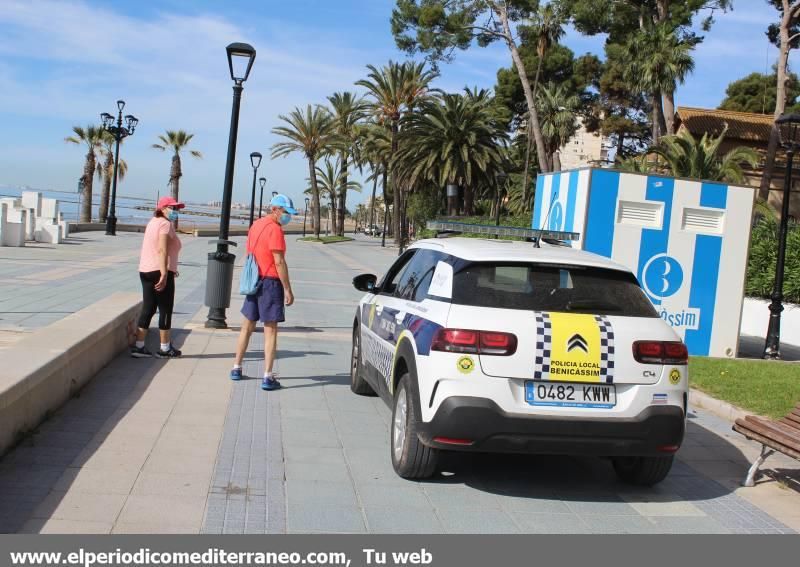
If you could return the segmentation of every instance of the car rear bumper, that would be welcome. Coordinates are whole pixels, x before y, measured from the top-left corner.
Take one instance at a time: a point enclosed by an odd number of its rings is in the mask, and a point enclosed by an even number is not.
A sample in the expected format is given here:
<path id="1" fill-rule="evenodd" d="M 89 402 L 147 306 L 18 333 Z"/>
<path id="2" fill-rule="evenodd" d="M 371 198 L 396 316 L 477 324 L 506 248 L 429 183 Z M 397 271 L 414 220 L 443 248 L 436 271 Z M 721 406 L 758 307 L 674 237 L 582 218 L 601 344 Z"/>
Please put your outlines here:
<path id="1" fill-rule="evenodd" d="M 669 405 L 648 407 L 635 417 L 610 419 L 508 414 L 490 399 L 453 395 L 442 403 L 431 421 L 419 424 L 419 437 L 424 444 L 441 449 L 466 451 L 613 456 L 635 456 L 664 455 L 675 451 L 682 442 L 685 431 L 685 417 L 681 407 Z M 445 438 L 455 441 L 470 440 L 471 444 L 442 443 L 433 439 Z"/>

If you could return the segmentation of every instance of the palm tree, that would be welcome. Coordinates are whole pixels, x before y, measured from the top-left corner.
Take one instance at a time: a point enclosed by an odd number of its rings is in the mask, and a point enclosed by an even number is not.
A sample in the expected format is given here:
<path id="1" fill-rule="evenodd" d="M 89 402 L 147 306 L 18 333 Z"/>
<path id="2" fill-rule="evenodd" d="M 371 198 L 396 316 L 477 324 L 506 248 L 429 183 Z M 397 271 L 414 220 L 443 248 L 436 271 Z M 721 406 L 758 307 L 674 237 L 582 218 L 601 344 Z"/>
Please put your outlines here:
<path id="1" fill-rule="evenodd" d="M 400 64 L 391 61 L 380 70 L 371 65 L 366 66 L 369 70 L 367 79 L 358 80 L 355 84 L 366 88 L 373 100 L 372 107 L 373 113 L 380 124 L 388 123 L 391 128 L 391 156 L 397 151 L 400 122 L 403 113 L 411 109 L 427 96 L 428 86 L 437 75 L 434 71 L 425 69 L 423 63 L 408 62 Z M 401 237 L 400 231 L 401 219 L 398 213 L 401 209 L 401 194 L 393 172 L 392 174 L 392 189 L 394 200 L 394 209 L 393 228 L 395 241 L 399 246 Z"/>
<path id="2" fill-rule="evenodd" d="M 641 90 L 651 94 L 653 101 L 653 142 L 657 143 L 661 135 L 674 133 L 674 94 L 677 83 L 683 83 L 685 78 L 694 68 L 694 62 L 691 56 L 691 52 L 698 40 L 694 38 L 681 38 L 677 36 L 674 29 L 665 24 L 661 24 L 635 35 L 628 43 L 630 62 L 625 74 L 627 80 Z"/>
<path id="3" fill-rule="evenodd" d="M 106 131 L 103 136 L 101 154 L 105 159 L 103 163 L 98 163 L 96 167 L 97 178 L 103 182 L 99 208 L 99 218 L 100 222 L 106 222 L 108 211 L 111 186 L 113 180 L 114 170 L 114 145 L 116 142 L 114 136 Z M 119 182 L 125 177 L 128 167 L 125 160 L 120 159 L 118 165 L 118 170 L 117 174 Z M 120 142 L 124 142 L 124 137 Z"/>
<path id="4" fill-rule="evenodd" d="M 565 32 L 563 28 L 564 18 L 561 12 L 551 4 L 541 5 L 535 15 L 532 24 L 529 29 L 529 33 L 536 39 L 538 63 L 531 96 L 536 100 L 540 74 L 543 60 L 549 48 L 563 37 Z M 531 146 L 531 140 L 535 139 L 538 144 L 544 144 L 544 134 L 538 116 L 538 110 L 535 105 L 529 112 L 525 161 L 525 168 L 523 172 L 523 200 L 527 201 L 529 193 L 528 175 Z M 551 171 L 551 164 L 547 161 L 539 164 L 540 171 Z M 540 160 L 549 158 L 543 149 L 539 151 Z"/>
<path id="5" fill-rule="evenodd" d="M 83 174 L 81 178 L 84 184 L 83 200 L 80 215 L 80 222 L 91 222 L 92 204 L 92 186 L 96 165 L 96 151 L 102 143 L 104 135 L 104 130 L 100 127 L 89 125 L 85 128 L 75 126 L 72 128 L 74 136 L 65 137 L 65 142 L 78 145 L 84 144 L 87 148 Z"/>
<path id="6" fill-rule="evenodd" d="M 341 214 L 337 200 L 337 196 L 343 190 L 350 190 L 361 191 L 361 184 L 353 180 L 347 181 L 346 187 L 342 187 L 342 180 L 345 174 L 338 157 L 333 163 L 328 157 L 324 161 L 324 167 L 316 166 L 316 179 L 321 197 L 328 197 L 334 223 L 337 219 L 337 215 Z M 313 187 L 308 187 L 305 192 L 307 194 L 313 194 Z"/>
<path id="7" fill-rule="evenodd" d="M 387 182 L 388 178 L 389 162 L 391 158 L 391 135 L 388 129 L 384 126 L 372 123 L 360 128 L 360 137 L 361 157 L 363 162 L 369 164 L 372 172 L 366 181 L 372 181 L 373 185 L 370 212 L 370 227 L 375 223 L 375 206 L 379 200 L 388 204 L 389 191 Z M 384 228 L 382 236 L 382 246 L 385 246 L 386 218 L 389 209 L 384 209 Z M 379 177 L 382 181 L 382 197 L 376 197 L 376 190 Z"/>
<path id="8" fill-rule="evenodd" d="M 474 189 L 481 184 L 491 185 L 494 173 L 503 163 L 503 148 L 508 135 L 489 118 L 488 105 L 490 99 L 457 94 L 447 94 L 421 102 L 418 112 L 408 115 L 403 119 L 402 144 L 395 157 L 394 167 L 399 177 L 411 187 L 423 181 L 430 181 L 441 187 L 447 184 L 456 184 L 464 186 L 464 211 L 468 216 L 473 213 Z"/>
<path id="9" fill-rule="evenodd" d="M 281 114 L 278 118 L 287 124 L 274 128 L 271 132 L 288 140 L 272 145 L 272 158 L 284 157 L 296 152 L 303 154 L 308 159 L 309 175 L 312 192 L 312 205 L 315 237 L 319 238 L 320 221 L 319 194 L 315 167 L 318 157 L 322 154 L 328 152 L 332 144 L 336 141 L 334 120 L 329 111 L 323 107 L 317 106 L 313 107 L 309 104 L 304 111 L 297 107 L 287 116 Z"/>
<path id="10" fill-rule="evenodd" d="M 706 134 L 699 140 L 695 139 L 686 129 L 674 136 L 665 136 L 651 152 L 664 161 L 666 169 L 672 176 L 740 184 L 744 183 L 743 165 L 748 165 L 753 169 L 759 162 L 758 154 L 752 148 L 738 147 L 721 156 L 719 150 L 726 133 L 725 129 L 716 139 Z"/>
<path id="11" fill-rule="evenodd" d="M 179 200 L 179 181 L 182 173 L 180 153 L 187 147 L 194 136 L 182 130 L 172 131 L 167 130 L 165 135 L 159 135 L 160 144 L 153 144 L 152 147 L 159 150 L 164 151 L 171 148 L 173 152 L 169 181 L 171 188 L 171 195 L 175 200 Z M 194 157 L 199 159 L 203 157 L 200 151 L 190 150 L 190 154 Z"/>
<path id="12" fill-rule="evenodd" d="M 367 104 L 361 98 L 350 92 L 338 92 L 328 97 L 333 113 L 339 157 L 342 167 L 340 188 L 338 194 L 338 218 L 334 218 L 335 233 L 340 236 L 344 236 L 344 225 L 346 209 L 346 203 L 348 180 L 348 169 L 353 157 L 357 158 L 358 144 L 357 124 L 367 115 Z"/>
<path id="13" fill-rule="evenodd" d="M 693 137 L 686 129 L 676 135 L 663 137 L 657 146 L 649 150 L 649 154 L 642 154 L 622 160 L 619 167 L 624 171 L 640 173 L 664 173 L 677 177 L 741 184 L 745 181 L 743 165 L 747 165 L 752 168 L 758 166 L 759 156 L 753 149 L 745 147 L 737 147 L 722 155 L 718 153 L 726 133 L 725 129 L 717 138 L 704 134 L 700 140 Z M 656 160 L 650 159 L 652 155 Z"/>
<path id="14" fill-rule="evenodd" d="M 577 123 L 576 118 L 581 106 L 581 100 L 577 95 L 568 93 L 563 84 L 557 85 L 551 82 L 539 91 L 538 102 L 540 109 L 542 132 L 549 155 L 552 156 L 552 171 L 561 171 L 559 151 L 577 131 Z"/>

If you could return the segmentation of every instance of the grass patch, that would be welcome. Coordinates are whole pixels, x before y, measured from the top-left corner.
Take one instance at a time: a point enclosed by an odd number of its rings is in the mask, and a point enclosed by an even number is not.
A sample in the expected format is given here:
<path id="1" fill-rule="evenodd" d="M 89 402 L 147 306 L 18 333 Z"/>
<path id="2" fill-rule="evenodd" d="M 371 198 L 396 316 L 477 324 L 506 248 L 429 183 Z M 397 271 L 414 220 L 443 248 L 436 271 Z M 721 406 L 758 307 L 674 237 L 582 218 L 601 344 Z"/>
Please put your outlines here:
<path id="1" fill-rule="evenodd" d="M 779 418 L 789 412 L 800 399 L 800 365 L 786 362 L 750 360 L 734 360 L 700 357 L 691 357 L 689 363 L 690 385 L 707 394 L 752 412 L 774 418 Z"/>
<path id="2" fill-rule="evenodd" d="M 326 236 L 318 238 L 311 236 L 303 237 L 297 239 L 298 241 L 313 242 L 326 244 L 351 241 L 354 239 L 350 237 L 338 236 Z"/>

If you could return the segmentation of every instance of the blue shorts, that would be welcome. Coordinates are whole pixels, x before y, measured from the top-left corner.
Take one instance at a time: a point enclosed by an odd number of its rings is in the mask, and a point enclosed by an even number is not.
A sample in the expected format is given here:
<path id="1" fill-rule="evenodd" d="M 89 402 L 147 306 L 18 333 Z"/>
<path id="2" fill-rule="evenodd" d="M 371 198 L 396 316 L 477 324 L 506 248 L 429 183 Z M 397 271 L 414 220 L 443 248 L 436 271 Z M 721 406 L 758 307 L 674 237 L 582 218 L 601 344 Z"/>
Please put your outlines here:
<path id="1" fill-rule="evenodd" d="M 262 278 L 258 293 L 246 296 L 244 302 L 241 312 L 249 321 L 259 321 L 263 323 L 281 322 L 285 321 L 284 289 L 280 280 L 276 278 Z"/>

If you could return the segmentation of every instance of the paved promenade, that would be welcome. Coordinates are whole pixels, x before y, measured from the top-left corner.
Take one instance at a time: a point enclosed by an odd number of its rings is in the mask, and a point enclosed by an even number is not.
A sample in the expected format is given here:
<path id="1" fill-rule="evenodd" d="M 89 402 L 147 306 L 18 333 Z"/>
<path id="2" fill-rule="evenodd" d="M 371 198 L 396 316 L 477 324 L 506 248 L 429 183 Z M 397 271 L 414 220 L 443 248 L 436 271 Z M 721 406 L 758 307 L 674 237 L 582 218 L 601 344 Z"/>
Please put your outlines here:
<path id="1" fill-rule="evenodd" d="M 669 479 L 652 489 L 631 488 L 618 483 L 608 462 L 592 458 L 451 455 L 444 463 L 442 475 L 425 482 L 403 481 L 392 472 L 388 447 L 390 412 L 379 399 L 355 396 L 348 389 L 349 350 L 353 310 L 359 294 L 349 283 L 355 273 L 383 271 L 396 253 L 369 241 L 325 246 L 289 241 L 288 261 L 297 299 L 280 331 L 278 368 L 285 389 L 267 394 L 259 389 L 262 334 L 256 334 L 244 368 L 250 379 L 233 384 L 227 377 L 238 331 L 238 296 L 228 312 L 231 330 L 211 331 L 203 328 L 206 311 L 202 306 L 207 240 L 186 238 L 178 290 L 176 342 L 185 353 L 179 360 L 136 360 L 121 355 L 29 438 L 0 461 L 0 532 L 180 533 L 403 532 L 428 533 L 793 533 L 800 530 L 800 467 L 790 459 L 771 457 L 761 482 L 751 490 L 738 487 L 758 447 L 730 431 L 730 424 L 704 412 L 692 411 L 687 439 Z M 93 234 L 74 246 L 86 251 L 83 267 L 57 265 L 59 249 L 41 251 L 53 264 L 53 275 L 17 259 L 18 272 L 32 281 L 31 304 L 50 296 L 53 308 L 70 312 L 94 301 L 109 288 L 138 289 L 134 259 L 140 235 L 124 235 L 112 246 Z M 21 298 L 9 297 L 13 275 L 2 273 L 3 323 L 25 330 L 43 324 Z M 71 270 L 86 269 L 82 274 L 65 275 Z"/>

